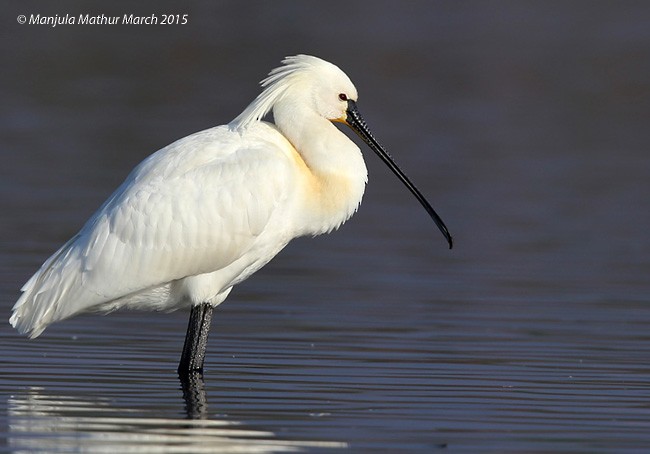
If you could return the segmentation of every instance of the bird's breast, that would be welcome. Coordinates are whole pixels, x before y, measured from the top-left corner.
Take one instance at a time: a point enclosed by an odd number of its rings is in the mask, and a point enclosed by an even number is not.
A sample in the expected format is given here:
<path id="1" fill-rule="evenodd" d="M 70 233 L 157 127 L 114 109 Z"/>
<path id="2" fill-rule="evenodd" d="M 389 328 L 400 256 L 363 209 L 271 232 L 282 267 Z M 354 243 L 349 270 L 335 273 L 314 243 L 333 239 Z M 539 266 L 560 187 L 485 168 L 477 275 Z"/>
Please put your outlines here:
<path id="1" fill-rule="evenodd" d="M 315 235 L 329 232 L 337 228 L 352 216 L 359 206 L 365 189 L 366 179 L 365 164 L 362 171 L 357 173 L 345 172 L 320 171 L 309 168 L 303 161 L 300 167 L 301 177 L 301 202 L 300 207 L 307 234 Z"/>

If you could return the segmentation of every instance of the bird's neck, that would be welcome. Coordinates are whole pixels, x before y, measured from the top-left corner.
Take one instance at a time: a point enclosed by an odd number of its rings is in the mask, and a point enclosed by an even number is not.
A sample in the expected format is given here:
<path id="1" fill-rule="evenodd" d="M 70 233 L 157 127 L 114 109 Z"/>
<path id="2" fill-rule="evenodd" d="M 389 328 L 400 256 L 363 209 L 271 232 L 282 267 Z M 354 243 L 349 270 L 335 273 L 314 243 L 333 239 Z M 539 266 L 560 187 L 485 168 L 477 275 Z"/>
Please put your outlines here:
<path id="1" fill-rule="evenodd" d="M 359 148 L 344 134 L 335 127 L 331 122 L 312 112 L 295 112 L 291 115 L 273 113 L 276 125 L 296 150 L 298 165 L 301 169 L 304 184 L 301 208 L 304 214 L 304 233 L 314 235 L 328 232 L 337 228 L 356 211 L 361 201 L 367 180 L 367 170 Z"/>

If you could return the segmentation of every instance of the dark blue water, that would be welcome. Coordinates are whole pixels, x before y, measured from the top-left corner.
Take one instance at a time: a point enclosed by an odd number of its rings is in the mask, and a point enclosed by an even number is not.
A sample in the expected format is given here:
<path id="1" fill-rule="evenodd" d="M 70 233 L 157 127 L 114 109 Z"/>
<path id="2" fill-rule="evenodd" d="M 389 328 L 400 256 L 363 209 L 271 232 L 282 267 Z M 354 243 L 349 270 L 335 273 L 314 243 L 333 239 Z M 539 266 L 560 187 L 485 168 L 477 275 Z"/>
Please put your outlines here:
<path id="1" fill-rule="evenodd" d="M 376 134 L 440 213 L 457 241 L 451 252 L 421 207 L 370 151 L 366 154 L 371 180 L 359 213 L 339 231 L 327 237 L 299 239 L 250 280 L 239 286 L 215 313 L 204 379 L 183 390 L 175 371 L 189 314 L 117 313 L 105 317 L 81 316 L 53 326 L 34 342 L 21 337 L 5 321 L 0 326 L 0 450 L 7 452 L 534 452 L 645 452 L 650 444 L 650 210 L 650 128 L 650 8 L 643 2 L 530 3 L 526 2 L 275 2 L 116 3 L 28 2 L 2 7 L 0 92 L 0 320 L 6 320 L 24 282 L 84 222 L 141 159 L 179 137 L 233 119 L 258 93 L 257 82 L 286 55 L 302 52 L 320 56 L 342 66 L 360 90 L 359 107 Z M 17 15 L 161 13 L 189 14 L 188 24 L 165 26 L 42 26 L 17 24 Z"/>

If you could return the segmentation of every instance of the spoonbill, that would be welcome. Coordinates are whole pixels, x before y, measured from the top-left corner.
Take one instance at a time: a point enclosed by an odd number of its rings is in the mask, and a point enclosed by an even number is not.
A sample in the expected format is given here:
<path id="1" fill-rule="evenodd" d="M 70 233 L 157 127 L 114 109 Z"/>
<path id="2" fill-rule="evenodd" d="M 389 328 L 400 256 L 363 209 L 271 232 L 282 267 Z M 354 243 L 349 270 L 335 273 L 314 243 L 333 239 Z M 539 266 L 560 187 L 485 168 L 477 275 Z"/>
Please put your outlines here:
<path id="1" fill-rule="evenodd" d="M 181 376 L 202 371 L 213 308 L 225 300 L 233 287 L 263 267 L 295 237 L 328 233 L 349 219 L 359 206 L 367 181 L 367 171 L 360 149 L 332 123 L 346 123 L 386 163 L 426 209 L 452 248 L 452 237 L 437 213 L 374 137 L 357 109 L 357 90 L 346 74 L 333 64 L 311 55 L 289 56 L 260 83 L 264 91 L 230 123 L 192 134 L 155 152 L 138 165 L 76 235 L 55 252 L 26 283 L 9 319 L 14 328 L 34 339 L 50 324 L 86 312 L 108 313 L 121 308 L 166 311 L 190 307 L 190 318 L 178 370 Z M 272 110 L 274 123 L 261 121 Z"/>

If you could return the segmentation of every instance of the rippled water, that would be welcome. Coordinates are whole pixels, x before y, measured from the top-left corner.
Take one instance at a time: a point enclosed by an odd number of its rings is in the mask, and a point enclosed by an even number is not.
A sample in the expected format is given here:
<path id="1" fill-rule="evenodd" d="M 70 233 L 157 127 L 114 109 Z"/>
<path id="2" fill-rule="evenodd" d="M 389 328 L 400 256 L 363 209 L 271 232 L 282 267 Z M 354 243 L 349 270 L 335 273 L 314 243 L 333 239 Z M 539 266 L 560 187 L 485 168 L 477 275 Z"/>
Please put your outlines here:
<path id="1" fill-rule="evenodd" d="M 116 313 L 106 317 L 82 316 L 53 326 L 34 342 L 17 335 L 8 324 L 0 324 L 0 450 L 7 452 L 293 452 L 645 452 L 650 444 L 650 209 L 650 165 L 648 115 L 650 104 L 650 9 L 644 3 L 530 4 L 523 2 L 328 2 L 324 4 L 278 1 L 252 4 L 198 2 L 186 8 L 171 3 L 168 9 L 191 16 L 184 27 L 40 27 L 16 24 L 17 14 L 79 14 L 81 6 L 23 2 L 3 8 L 0 134 L 0 319 L 7 320 L 20 287 L 50 253 L 74 233 L 141 158 L 179 137 L 231 119 L 257 94 L 256 82 L 285 55 L 306 51 L 337 62 L 356 83 L 361 94 L 359 106 L 374 131 L 441 214 L 457 240 L 451 252 L 421 208 L 371 153 L 366 153 L 371 179 L 361 211 L 338 232 L 326 237 L 297 240 L 255 277 L 238 287 L 215 313 L 204 379 L 182 384 L 174 374 L 189 314 Z M 88 12 L 124 14 L 126 6 L 86 3 Z M 146 14 L 164 9 L 157 3 L 140 2 L 127 12 Z"/>

